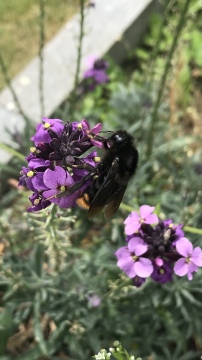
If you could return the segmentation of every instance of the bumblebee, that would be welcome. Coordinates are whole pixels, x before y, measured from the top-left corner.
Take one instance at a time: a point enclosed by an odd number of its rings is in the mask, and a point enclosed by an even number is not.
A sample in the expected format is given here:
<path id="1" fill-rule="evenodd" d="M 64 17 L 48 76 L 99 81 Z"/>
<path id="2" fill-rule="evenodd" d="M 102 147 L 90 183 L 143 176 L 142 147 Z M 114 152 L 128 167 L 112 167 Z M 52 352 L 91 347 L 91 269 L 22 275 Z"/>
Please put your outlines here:
<path id="1" fill-rule="evenodd" d="M 111 135 L 107 140 L 100 137 L 96 138 L 102 139 L 104 152 L 100 162 L 97 167 L 89 169 L 89 174 L 84 178 L 80 184 L 73 185 L 73 189 L 70 188 L 71 193 L 79 189 L 88 179 L 93 179 L 92 183 L 88 186 L 77 200 L 77 203 L 81 208 L 88 209 L 88 218 L 90 219 L 102 212 L 104 213 L 105 219 L 110 219 L 116 212 L 121 202 L 129 181 L 135 173 L 138 162 L 138 152 L 134 145 L 134 138 L 129 133 L 124 130 L 118 130 Z"/>

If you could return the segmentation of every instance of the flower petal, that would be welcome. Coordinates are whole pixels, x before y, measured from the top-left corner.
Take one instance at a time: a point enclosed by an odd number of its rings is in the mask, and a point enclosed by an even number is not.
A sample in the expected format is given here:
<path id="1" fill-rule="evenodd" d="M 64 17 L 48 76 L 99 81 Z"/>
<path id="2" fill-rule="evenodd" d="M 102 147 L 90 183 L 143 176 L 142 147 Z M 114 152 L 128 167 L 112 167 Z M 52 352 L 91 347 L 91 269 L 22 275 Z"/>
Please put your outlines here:
<path id="1" fill-rule="evenodd" d="M 134 212 L 131 212 L 125 220 L 124 223 L 125 225 L 132 222 L 135 222 L 139 221 L 139 216 L 137 212 L 133 211 Z"/>
<path id="2" fill-rule="evenodd" d="M 145 223 L 149 224 L 153 224 L 158 222 L 158 216 L 155 214 L 152 214 L 148 215 L 145 219 Z"/>
<path id="3" fill-rule="evenodd" d="M 122 247 L 119 249 L 114 253 L 117 258 L 120 259 L 120 258 L 129 256 L 130 254 L 128 249 L 127 246 L 123 246 L 125 247 Z"/>
<path id="4" fill-rule="evenodd" d="M 145 278 L 149 276 L 150 276 L 153 271 L 153 266 L 151 260 L 145 258 L 141 258 L 140 256 L 139 261 L 135 262 L 134 268 L 136 273 L 139 277 Z"/>
<path id="5" fill-rule="evenodd" d="M 140 220 L 139 216 L 136 212 L 132 212 L 126 219 L 124 222 L 125 226 L 125 231 L 126 235 L 131 235 L 135 232 L 140 228 Z"/>
<path id="6" fill-rule="evenodd" d="M 194 264 L 198 266 L 202 266 L 202 251 L 200 247 L 196 247 L 193 251 L 190 259 Z"/>
<path id="7" fill-rule="evenodd" d="M 177 274 L 179 276 L 183 276 L 188 273 L 188 264 L 186 263 L 186 259 L 182 258 L 180 259 L 176 262 L 174 266 L 174 270 L 175 274 Z"/>
<path id="8" fill-rule="evenodd" d="M 187 275 L 188 280 L 191 281 L 193 278 L 192 272 L 188 272 Z"/>
<path id="9" fill-rule="evenodd" d="M 139 213 L 140 211 L 140 216 L 142 219 L 146 219 L 153 211 L 155 208 L 156 207 L 152 207 L 147 205 L 142 205 L 141 207 L 140 205 Z"/>
<path id="10" fill-rule="evenodd" d="M 58 204 L 60 208 L 68 208 L 74 205 L 75 202 L 78 197 L 78 193 L 76 193 L 63 197 L 59 198 Z"/>
<path id="11" fill-rule="evenodd" d="M 177 239 L 176 246 L 177 252 L 181 255 L 185 256 L 186 258 L 189 255 L 191 255 L 193 250 L 193 246 L 192 244 L 187 238 L 183 237 L 178 240 Z"/>
<path id="12" fill-rule="evenodd" d="M 59 186 L 66 185 L 66 177 L 67 173 L 63 168 L 59 166 L 55 166 L 54 173 L 55 181 L 56 179 L 57 183 Z"/>
<path id="13" fill-rule="evenodd" d="M 57 204 L 59 203 L 59 198 L 57 198 L 54 196 L 58 193 L 56 189 L 52 189 L 50 190 L 44 191 L 43 194 L 44 198 L 45 198 L 54 203 Z"/>
<path id="14" fill-rule="evenodd" d="M 163 260 L 159 257 L 154 260 L 156 265 L 159 267 L 163 265 L 164 261 L 163 263 Z"/>
<path id="15" fill-rule="evenodd" d="M 128 248 L 130 252 L 134 253 L 138 256 L 143 254 L 147 251 L 148 247 L 148 246 L 142 239 L 138 237 L 133 237 L 135 238 L 130 239 L 128 243 Z"/>
<path id="16" fill-rule="evenodd" d="M 54 171 L 50 169 L 46 169 L 48 170 L 45 170 L 43 177 L 44 184 L 48 187 L 46 188 L 53 189 L 57 189 L 58 184 L 56 179 L 54 175 Z"/>
<path id="17" fill-rule="evenodd" d="M 136 274 L 134 268 L 134 262 L 131 256 L 123 258 L 122 258 L 118 260 L 117 265 L 119 267 L 126 273 L 128 277 L 132 278 L 136 276 Z"/>

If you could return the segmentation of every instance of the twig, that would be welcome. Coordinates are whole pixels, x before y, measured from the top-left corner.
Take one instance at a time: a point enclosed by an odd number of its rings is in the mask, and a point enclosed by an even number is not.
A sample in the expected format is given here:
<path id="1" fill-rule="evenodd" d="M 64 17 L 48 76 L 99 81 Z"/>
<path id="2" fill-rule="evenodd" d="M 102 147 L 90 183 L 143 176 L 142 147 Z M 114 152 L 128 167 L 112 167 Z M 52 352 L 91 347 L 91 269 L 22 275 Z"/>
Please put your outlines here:
<path id="1" fill-rule="evenodd" d="M 72 112 L 76 97 L 76 93 L 78 88 L 79 82 L 79 78 L 81 62 L 82 52 L 82 48 L 84 33 L 84 5 L 85 1 L 84 0 L 80 0 L 80 28 L 78 41 L 77 54 L 76 68 L 74 82 L 74 87 L 71 95 L 70 102 L 70 113 L 72 113 Z"/>
<path id="2" fill-rule="evenodd" d="M 150 93 L 152 85 L 153 85 L 153 78 L 155 71 L 154 62 L 156 58 L 159 51 L 160 45 L 161 45 L 161 41 L 163 37 L 163 32 L 165 28 L 166 24 L 168 20 L 168 14 L 170 10 L 174 4 L 176 0 L 169 0 L 166 4 L 166 5 L 164 9 L 163 15 L 161 19 L 160 27 L 156 41 L 156 43 L 152 50 L 150 57 L 150 65 L 148 68 L 148 89 L 148 93 Z"/>
<path id="3" fill-rule="evenodd" d="M 44 102 L 44 84 L 43 80 L 44 70 L 44 52 L 45 32 L 45 0 L 39 0 L 39 12 L 40 10 L 39 17 L 39 37 L 40 35 L 39 42 L 39 89 L 40 103 L 41 117 L 43 117 L 45 113 Z"/>
<path id="4" fill-rule="evenodd" d="M 4 61 L 2 54 L 0 52 L 0 65 L 4 78 L 6 84 L 11 92 L 15 103 L 18 110 L 18 111 L 23 118 L 28 122 L 30 121 L 29 119 L 24 112 L 21 106 L 20 102 L 14 89 L 10 78 L 8 74 L 7 67 Z"/>
<path id="5" fill-rule="evenodd" d="M 148 141 L 147 154 L 148 158 L 152 153 L 154 140 L 155 127 L 158 121 L 158 111 L 162 97 L 163 92 L 165 85 L 167 76 L 171 65 L 171 61 L 175 50 L 176 48 L 178 39 L 182 29 L 185 23 L 187 12 L 189 8 L 189 4 L 191 3 L 191 0 L 186 0 L 183 7 L 177 27 L 175 31 L 175 35 L 172 42 L 171 47 L 168 53 L 167 59 L 162 77 L 160 83 L 157 95 L 156 101 L 155 101 L 151 117 L 151 124 L 149 132 Z"/>

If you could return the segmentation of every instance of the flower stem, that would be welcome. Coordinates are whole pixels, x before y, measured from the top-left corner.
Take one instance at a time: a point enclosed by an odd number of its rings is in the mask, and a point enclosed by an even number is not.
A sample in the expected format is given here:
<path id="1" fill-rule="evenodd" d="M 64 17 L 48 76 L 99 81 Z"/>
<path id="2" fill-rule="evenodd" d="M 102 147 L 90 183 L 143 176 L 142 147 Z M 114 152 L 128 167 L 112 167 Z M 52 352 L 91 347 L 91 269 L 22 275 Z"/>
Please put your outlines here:
<path id="1" fill-rule="evenodd" d="M 44 102 L 44 85 L 43 78 L 44 70 L 43 72 L 44 62 L 44 52 L 45 32 L 45 0 L 39 0 L 39 91 L 40 103 L 41 117 L 43 117 L 45 113 Z"/>
<path id="2" fill-rule="evenodd" d="M 22 108 L 16 93 L 13 87 L 10 77 L 9 78 L 7 67 L 4 61 L 2 54 L 0 52 L 0 67 L 2 71 L 6 85 L 7 85 L 12 95 L 17 108 L 20 114 L 26 121 L 28 124 L 29 120 L 28 117 L 27 117 Z"/>
<path id="3" fill-rule="evenodd" d="M 188 226 L 184 226 L 183 229 L 184 230 L 191 233 L 202 235 L 202 229 L 200 229 Z"/>
<path id="4" fill-rule="evenodd" d="M 175 50 L 177 45 L 178 40 L 182 29 L 185 23 L 186 19 L 187 11 L 188 11 L 191 0 L 186 0 L 182 9 L 179 21 L 175 31 L 175 34 L 170 49 L 168 53 L 167 59 L 162 77 L 160 82 L 158 91 L 156 99 L 151 116 L 151 125 L 148 134 L 149 134 L 148 138 L 147 155 L 148 157 L 152 154 L 154 139 L 155 128 L 157 124 L 158 120 L 158 111 L 162 97 L 163 92 L 165 85 L 167 76 L 171 65 L 171 61 Z"/>
<path id="5" fill-rule="evenodd" d="M 85 1 L 84 0 L 80 0 L 80 26 L 77 51 L 76 72 L 75 70 L 74 85 L 73 90 L 70 99 L 70 110 L 69 108 L 70 115 L 73 111 L 73 108 L 75 103 L 76 97 L 76 93 L 78 88 L 79 82 L 79 77 L 81 64 L 82 52 L 82 48 L 84 33 L 84 5 Z"/>

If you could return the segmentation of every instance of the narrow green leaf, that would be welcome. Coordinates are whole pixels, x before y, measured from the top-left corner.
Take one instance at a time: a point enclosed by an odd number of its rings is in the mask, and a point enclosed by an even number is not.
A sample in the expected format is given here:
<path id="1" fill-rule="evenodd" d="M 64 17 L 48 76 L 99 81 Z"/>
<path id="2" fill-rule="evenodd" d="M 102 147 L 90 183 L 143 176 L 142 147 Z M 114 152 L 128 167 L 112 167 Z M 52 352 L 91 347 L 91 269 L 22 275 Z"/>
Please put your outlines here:
<path id="1" fill-rule="evenodd" d="M 48 355 L 48 349 L 45 341 L 44 336 L 41 325 L 41 321 L 40 302 L 40 294 L 38 291 L 35 296 L 34 307 L 34 316 L 35 314 L 34 321 L 34 328 L 35 340 L 36 340 L 43 355 Z"/>
<path id="2" fill-rule="evenodd" d="M 26 164 L 26 161 L 24 157 L 24 155 L 23 155 L 17 151 L 13 149 L 7 145 L 2 143 L 0 143 L 0 148 L 1 148 L 6 151 L 13 156 L 19 158 L 19 159 L 24 161 Z"/>

